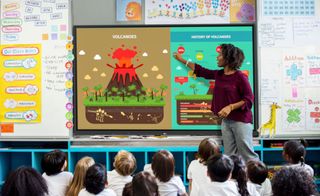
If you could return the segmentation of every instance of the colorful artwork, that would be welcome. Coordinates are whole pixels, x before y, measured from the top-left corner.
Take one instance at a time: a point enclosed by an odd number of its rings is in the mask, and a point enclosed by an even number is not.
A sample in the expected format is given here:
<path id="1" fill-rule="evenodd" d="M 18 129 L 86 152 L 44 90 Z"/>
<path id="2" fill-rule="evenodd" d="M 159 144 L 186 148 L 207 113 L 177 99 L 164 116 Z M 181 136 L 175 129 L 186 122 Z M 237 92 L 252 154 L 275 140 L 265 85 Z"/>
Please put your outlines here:
<path id="1" fill-rule="evenodd" d="M 117 21 L 140 21 L 142 17 L 142 13 L 141 0 L 118 0 L 116 1 L 117 5 Z"/>
<path id="2" fill-rule="evenodd" d="M 2 93 L 0 97 L 1 110 L 0 115 L 0 122 L 29 122 L 34 123 L 41 122 L 41 44 L 20 44 L 18 45 L 1 45 L 0 49 L 1 53 L 0 66 L 1 64 L 0 74 L 3 78 L 0 78 L 0 89 Z"/>
<path id="3" fill-rule="evenodd" d="M 256 13 L 255 2 L 254 0 L 231 0 L 230 5 L 230 22 L 255 22 L 255 17 Z"/>
<path id="4" fill-rule="evenodd" d="M 79 130 L 165 130 L 220 130 L 221 119 L 211 113 L 211 103 L 215 82 L 199 78 L 172 56 L 172 52 L 180 52 L 188 61 L 196 62 L 208 68 L 215 69 L 219 68 L 215 65 L 217 54 L 217 48 L 220 44 L 225 42 L 234 44 L 243 49 L 246 59 L 242 66 L 243 72 L 247 75 L 252 86 L 254 78 L 253 67 L 252 26 L 247 26 L 209 27 L 181 27 L 115 28 L 76 28 L 77 60 L 77 80 L 77 122 Z"/>
<path id="5" fill-rule="evenodd" d="M 145 24 L 174 24 L 189 23 L 187 24 L 196 23 L 200 24 L 209 23 L 229 23 L 229 12 L 230 4 L 229 0 L 182 0 L 178 1 L 166 0 L 162 0 L 158 1 L 146 1 L 145 12 Z"/>

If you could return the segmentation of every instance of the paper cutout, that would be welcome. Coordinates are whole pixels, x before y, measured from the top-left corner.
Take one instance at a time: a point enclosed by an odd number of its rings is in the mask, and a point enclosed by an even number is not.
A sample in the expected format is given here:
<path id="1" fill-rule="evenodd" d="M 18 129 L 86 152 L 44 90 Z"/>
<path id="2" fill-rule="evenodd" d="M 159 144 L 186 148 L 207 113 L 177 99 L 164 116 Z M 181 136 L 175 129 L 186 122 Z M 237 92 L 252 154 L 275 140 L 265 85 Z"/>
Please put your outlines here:
<path id="1" fill-rule="evenodd" d="M 9 123 L 7 124 L 1 124 L 0 127 L 1 125 L 0 133 L 13 133 L 14 131 L 14 124 L 13 123 Z"/>

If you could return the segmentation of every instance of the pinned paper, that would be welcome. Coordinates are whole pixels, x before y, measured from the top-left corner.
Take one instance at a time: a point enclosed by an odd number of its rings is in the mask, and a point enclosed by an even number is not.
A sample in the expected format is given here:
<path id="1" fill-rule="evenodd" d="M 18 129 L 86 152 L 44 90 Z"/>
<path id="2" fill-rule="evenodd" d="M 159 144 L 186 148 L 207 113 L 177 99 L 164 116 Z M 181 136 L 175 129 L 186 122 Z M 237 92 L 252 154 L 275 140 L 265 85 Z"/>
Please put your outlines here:
<path id="1" fill-rule="evenodd" d="M 14 124 L 12 123 L 8 123 L 4 124 L 1 124 L 0 134 L 1 133 L 13 133 L 14 131 Z"/>

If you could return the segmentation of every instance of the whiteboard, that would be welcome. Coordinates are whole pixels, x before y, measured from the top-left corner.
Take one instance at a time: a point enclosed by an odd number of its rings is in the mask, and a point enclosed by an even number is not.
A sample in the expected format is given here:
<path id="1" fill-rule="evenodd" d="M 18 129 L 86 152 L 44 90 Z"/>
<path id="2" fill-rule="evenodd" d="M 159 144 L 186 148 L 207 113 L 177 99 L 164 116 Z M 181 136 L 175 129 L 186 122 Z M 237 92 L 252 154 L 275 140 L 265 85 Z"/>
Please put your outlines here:
<path id="1" fill-rule="evenodd" d="M 275 102 L 282 107 L 276 111 L 276 136 L 320 136 L 320 130 L 320 54 L 319 39 L 320 29 L 320 2 L 315 0 L 294 1 L 266 0 L 258 1 L 258 55 L 259 77 L 259 86 L 260 126 L 264 123 L 268 122 L 270 115 L 270 104 Z"/>
<path id="2" fill-rule="evenodd" d="M 42 56 L 41 65 L 41 121 L 36 123 L 14 123 L 14 128 L 13 133 L 1 133 L 1 138 L 7 137 L 22 138 L 68 138 L 70 131 L 66 127 L 66 112 L 67 114 L 66 104 L 70 101 L 66 95 L 66 79 L 65 75 L 66 71 L 65 64 L 67 61 L 68 52 L 66 48 L 67 40 L 70 31 L 69 22 L 70 4 L 68 0 L 23 0 L 19 1 L 13 0 L 1 0 L 1 17 L 2 21 L 1 40 L 1 45 L 32 44 L 40 44 Z M 0 103 L 0 109 L 4 107 L 4 103 Z M 14 28 L 9 26 L 10 22 L 14 24 Z M 6 23 L 2 22 L 6 19 Z"/>

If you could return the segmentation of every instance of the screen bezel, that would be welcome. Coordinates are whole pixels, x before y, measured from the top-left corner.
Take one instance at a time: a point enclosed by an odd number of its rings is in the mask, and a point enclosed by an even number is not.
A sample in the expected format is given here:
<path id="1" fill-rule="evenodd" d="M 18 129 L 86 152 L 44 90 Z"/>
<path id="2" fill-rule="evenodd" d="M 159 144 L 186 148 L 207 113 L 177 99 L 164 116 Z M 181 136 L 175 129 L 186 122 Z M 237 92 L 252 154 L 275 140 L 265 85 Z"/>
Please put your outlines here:
<path id="1" fill-rule="evenodd" d="M 258 119 L 259 110 L 258 99 L 258 80 L 257 59 L 256 57 L 257 53 L 256 32 L 256 28 L 255 24 L 206 24 L 188 25 L 185 24 L 181 25 L 77 25 L 73 26 L 73 54 L 75 54 L 75 58 L 73 61 L 73 75 L 76 77 L 73 77 L 73 115 L 74 119 L 73 134 L 74 136 L 79 135 L 165 135 L 163 134 L 170 135 L 221 135 L 221 130 L 187 130 L 161 129 L 141 130 L 135 129 L 125 130 L 117 129 L 113 130 L 109 129 L 101 129 L 97 130 L 85 129 L 78 129 L 77 106 L 78 102 L 77 89 L 77 79 L 76 75 L 77 71 L 77 29 L 86 28 L 144 28 L 173 27 L 234 27 L 252 27 L 252 32 L 253 64 L 253 75 L 254 73 L 253 82 L 254 99 L 253 120 L 254 120 L 253 127 L 253 136 L 257 137 L 259 134 L 257 130 L 258 129 L 257 125 L 259 124 Z"/>

